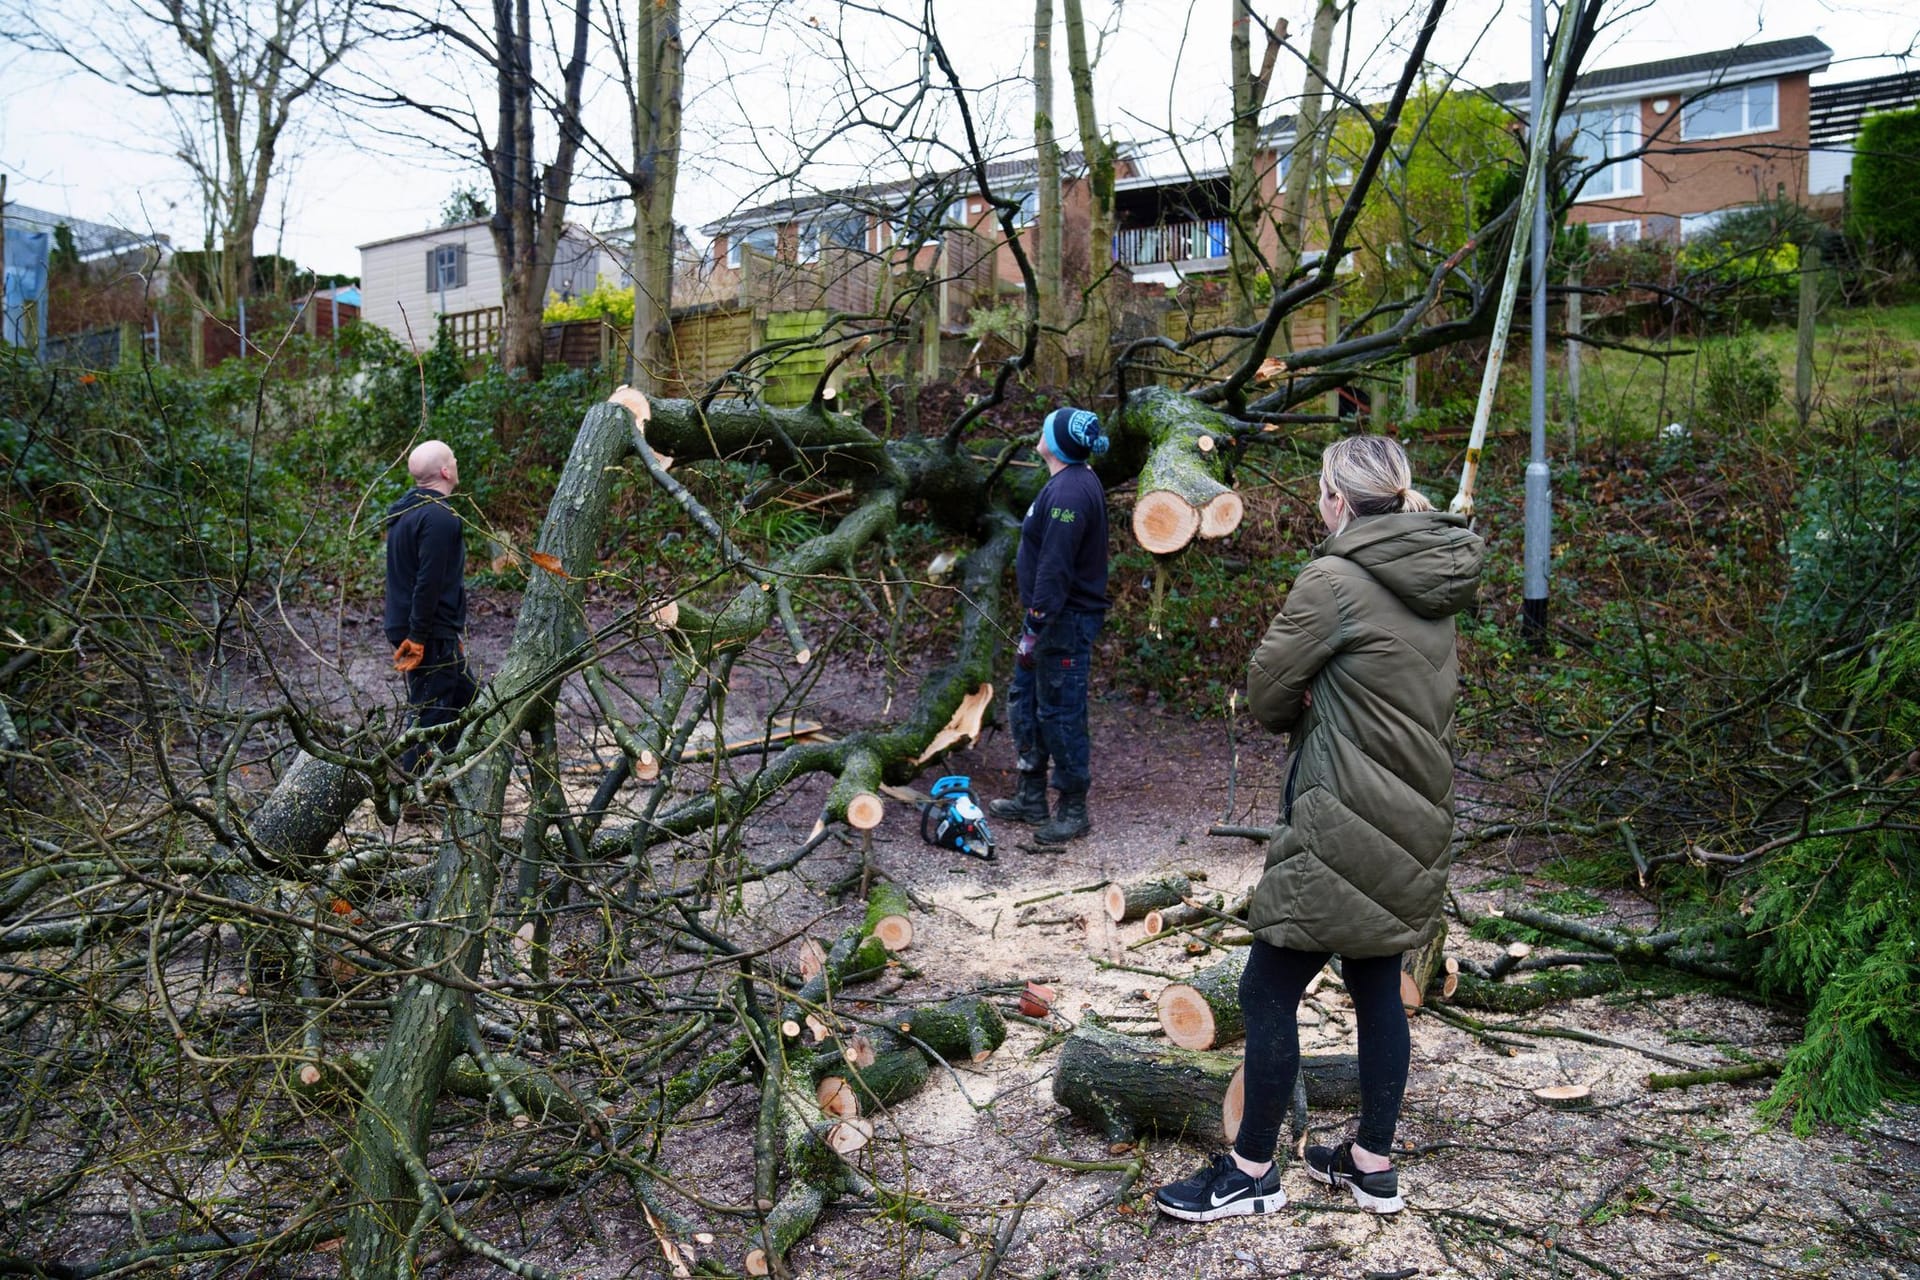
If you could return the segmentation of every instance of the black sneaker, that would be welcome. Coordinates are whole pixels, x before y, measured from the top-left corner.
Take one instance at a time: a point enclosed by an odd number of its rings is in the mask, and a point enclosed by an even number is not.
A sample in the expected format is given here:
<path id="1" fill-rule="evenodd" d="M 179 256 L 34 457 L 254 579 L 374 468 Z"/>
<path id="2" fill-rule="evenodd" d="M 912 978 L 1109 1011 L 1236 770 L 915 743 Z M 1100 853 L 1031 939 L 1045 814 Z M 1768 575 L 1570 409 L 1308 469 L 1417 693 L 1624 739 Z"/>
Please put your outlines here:
<path id="1" fill-rule="evenodd" d="M 1281 1189 L 1277 1162 L 1257 1179 L 1241 1171 L 1229 1153 L 1219 1153 L 1189 1178 L 1161 1187 L 1155 1194 L 1155 1204 L 1163 1214 L 1188 1221 L 1203 1222 L 1230 1216 L 1273 1213 L 1286 1205 L 1286 1195 Z"/>
<path id="2" fill-rule="evenodd" d="M 1363 1173 L 1353 1166 L 1350 1141 L 1333 1148 L 1315 1145 L 1306 1149 L 1305 1158 L 1308 1174 L 1322 1183 L 1347 1187 L 1360 1207 L 1368 1211 L 1382 1214 L 1397 1213 L 1405 1207 L 1404 1200 L 1398 1192 L 1397 1171 L 1392 1168 L 1372 1173 Z"/>

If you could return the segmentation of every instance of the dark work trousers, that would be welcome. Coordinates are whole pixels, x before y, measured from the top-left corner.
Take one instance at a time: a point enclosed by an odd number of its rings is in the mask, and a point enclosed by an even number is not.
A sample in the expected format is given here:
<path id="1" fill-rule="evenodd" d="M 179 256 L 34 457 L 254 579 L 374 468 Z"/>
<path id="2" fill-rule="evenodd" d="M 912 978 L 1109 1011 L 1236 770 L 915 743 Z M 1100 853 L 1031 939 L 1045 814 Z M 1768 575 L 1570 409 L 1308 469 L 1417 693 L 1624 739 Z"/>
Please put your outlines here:
<path id="1" fill-rule="evenodd" d="M 1274 1157 L 1281 1120 L 1291 1109 L 1300 1055 L 1296 1012 L 1307 985 L 1329 960 L 1329 954 L 1275 947 L 1254 940 L 1238 990 L 1246 1026 L 1244 1112 L 1233 1149 L 1250 1162 L 1266 1162 Z M 1390 1153 L 1410 1063 L 1410 1035 L 1400 993 L 1401 955 L 1343 959 L 1341 973 L 1357 1015 L 1361 1118 L 1356 1142 L 1365 1150 L 1384 1156 Z"/>
<path id="2" fill-rule="evenodd" d="M 405 776 L 413 777 L 427 751 L 449 751 L 457 742 L 458 730 L 453 723 L 477 696 L 478 687 L 470 672 L 462 643 L 457 640 L 434 639 L 425 642 L 425 656 L 418 667 L 405 673 L 408 699 L 413 714 L 412 728 L 431 728 L 444 725 L 449 727 L 435 738 L 408 746 L 401 758 L 400 765 Z"/>
<path id="3" fill-rule="evenodd" d="M 1090 742 L 1088 732 L 1088 684 L 1092 647 L 1104 624 L 1103 611 L 1063 611 L 1038 633 L 1032 669 L 1016 665 L 1008 697 L 1008 716 L 1022 773 L 1044 772 L 1051 760 L 1053 786 L 1064 794 L 1084 794 L 1090 785 Z"/>

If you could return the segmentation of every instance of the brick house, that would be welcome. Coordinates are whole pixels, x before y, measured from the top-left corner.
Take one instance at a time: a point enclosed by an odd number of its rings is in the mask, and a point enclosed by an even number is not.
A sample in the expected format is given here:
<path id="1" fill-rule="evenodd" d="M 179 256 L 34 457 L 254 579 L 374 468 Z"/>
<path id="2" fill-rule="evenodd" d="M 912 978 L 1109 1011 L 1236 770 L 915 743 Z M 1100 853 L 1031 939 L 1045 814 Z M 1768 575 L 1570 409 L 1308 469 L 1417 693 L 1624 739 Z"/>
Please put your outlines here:
<path id="1" fill-rule="evenodd" d="M 1833 51 L 1816 37 L 1799 37 L 1589 72 L 1577 79 L 1559 130 L 1587 166 L 1599 166 L 1578 191 L 1567 220 L 1588 226 L 1607 243 L 1680 238 L 1708 227 L 1731 210 L 1780 197 L 1802 203 L 1809 199 L 1810 76 L 1826 69 Z M 1501 84 L 1488 91 L 1497 100 L 1525 111 L 1527 85 Z"/>

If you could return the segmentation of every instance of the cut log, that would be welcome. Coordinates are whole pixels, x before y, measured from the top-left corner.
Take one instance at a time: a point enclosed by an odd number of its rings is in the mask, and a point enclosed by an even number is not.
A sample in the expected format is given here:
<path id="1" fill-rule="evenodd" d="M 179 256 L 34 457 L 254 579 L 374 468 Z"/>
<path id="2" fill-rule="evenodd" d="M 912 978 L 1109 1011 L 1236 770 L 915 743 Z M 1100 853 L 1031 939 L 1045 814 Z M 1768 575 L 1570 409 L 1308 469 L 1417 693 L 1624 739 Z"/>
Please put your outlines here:
<path id="1" fill-rule="evenodd" d="M 255 857 L 270 869 L 295 875 L 323 873 L 326 848 L 354 811 L 373 791 L 365 775 L 324 762 L 299 750 L 272 792 L 245 821 Z"/>
<path id="2" fill-rule="evenodd" d="M 846 819 L 849 825 L 857 830 L 871 830 L 879 825 L 884 816 L 884 803 L 880 797 L 871 792 L 858 792 L 848 800 L 846 808 Z"/>
<path id="3" fill-rule="evenodd" d="M 816 1100 L 822 1112 L 837 1119 L 857 1116 L 860 1112 L 860 1104 L 856 1093 L 843 1077 L 836 1075 L 823 1076 L 816 1088 Z"/>
<path id="4" fill-rule="evenodd" d="M 826 949 L 815 939 L 809 937 L 801 940 L 798 946 L 798 968 L 803 981 L 811 978 L 822 971 L 825 963 Z"/>
<path id="5" fill-rule="evenodd" d="M 870 749 L 854 749 L 848 753 L 842 771 L 829 790 L 822 816 L 822 823 L 841 819 L 857 830 L 872 830 L 884 817 L 885 803 L 877 793 L 882 782 L 880 758 Z"/>
<path id="6" fill-rule="evenodd" d="M 989 1001 L 976 996 L 959 996 L 937 1005 L 916 1007 L 899 1017 L 902 1030 L 948 1061 L 969 1060 L 975 1062 L 985 1061 L 1006 1039 L 1006 1023 L 998 1009 Z"/>
<path id="7" fill-rule="evenodd" d="M 1622 971 L 1616 966 L 1596 966 L 1584 969 L 1561 969 L 1544 972 L 1526 981 L 1490 982 L 1469 973 L 1461 973 L 1450 1003 L 1465 1008 L 1508 1014 L 1528 1012 L 1550 1003 L 1600 994 L 1618 989 L 1623 983 Z"/>
<path id="8" fill-rule="evenodd" d="M 848 1117 L 833 1122 L 824 1130 L 823 1140 L 828 1148 L 843 1157 L 859 1151 L 871 1141 L 873 1130 L 871 1122 L 859 1117 Z"/>
<path id="9" fill-rule="evenodd" d="M 1132 529 L 1137 542 L 1149 551 L 1165 554 L 1180 550 L 1193 541 L 1201 528 L 1201 513 L 1189 500 L 1169 489 L 1139 493 L 1132 518 Z"/>
<path id="10" fill-rule="evenodd" d="M 841 1087 L 851 1090 L 858 1101 L 857 1115 L 876 1107 L 884 1107 L 919 1092 L 929 1077 L 930 1067 L 925 1055 L 912 1044 L 890 1033 L 875 1031 L 872 1035 L 851 1037 L 840 1042 L 836 1049 L 818 1055 L 812 1067 L 816 1085 L 816 1099 L 824 1093 L 838 1094 L 828 1082 L 838 1081 Z"/>
<path id="11" fill-rule="evenodd" d="M 1187 901 L 1164 908 L 1157 908 L 1146 913 L 1143 922 L 1146 933 L 1150 937 L 1224 915 L 1224 899 L 1216 894 L 1205 904 Z"/>
<path id="12" fill-rule="evenodd" d="M 1490 981 L 1500 981 L 1532 953 L 1532 945 L 1522 942 L 1514 942 L 1488 967 L 1487 976 Z"/>
<path id="13" fill-rule="evenodd" d="M 1573 1110 L 1584 1109 L 1591 1105 L 1591 1089 L 1584 1085 L 1562 1085 L 1538 1088 L 1533 1091 L 1534 1098 L 1547 1107 L 1562 1110 Z"/>
<path id="14" fill-rule="evenodd" d="M 1199 537 L 1208 540 L 1223 538 L 1235 531 L 1244 518 L 1244 501 L 1237 492 L 1229 489 L 1216 495 L 1202 506 Z"/>
<path id="15" fill-rule="evenodd" d="M 1147 1132 L 1213 1145 L 1225 1131 L 1224 1105 L 1231 1081 L 1242 1065 L 1238 1054 L 1183 1049 L 1113 1032 L 1093 1021 L 1084 1019 L 1067 1039 L 1054 1070 L 1054 1099 L 1083 1121 L 1097 1127 L 1112 1145 L 1131 1143 Z M 1311 1056 L 1301 1059 L 1311 1105 L 1333 1108 L 1358 1105 L 1358 1070 L 1351 1055 Z"/>
<path id="16" fill-rule="evenodd" d="M 1452 999 L 1458 987 L 1460 971 L 1460 965 L 1458 959 L 1452 956 L 1447 956 L 1444 962 L 1444 973 L 1440 993 L 1442 999 Z"/>
<path id="17" fill-rule="evenodd" d="M 1132 529 L 1140 546 L 1159 555 L 1180 551 L 1196 537 L 1224 537 L 1238 527 L 1245 507 L 1222 480 L 1225 463 L 1222 450 L 1214 447 L 1217 439 L 1234 439 L 1234 421 L 1163 388 L 1144 388 L 1129 398 L 1126 421 L 1152 443 L 1139 475 Z"/>
<path id="18" fill-rule="evenodd" d="M 1304 1094 L 1306 1106 L 1331 1110 L 1358 1106 L 1360 1092 L 1357 1055 L 1337 1054 L 1333 1055 L 1302 1055 L 1296 1082 L 1296 1096 Z M 1229 1143 L 1236 1138 L 1244 1110 L 1244 1062 L 1231 1078 L 1222 1106 L 1224 1136 Z"/>
<path id="19" fill-rule="evenodd" d="M 1192 888 L 1186 875 L 1174 874 L 1125 885 L 1110 883 L 1103 894 L 1106 910 L 1113 921 L 1120 923 L 1143 918 L 1149 911 L 1171 907 L 1182 902 Z"/>
<path id="20" fill-rule="evenodd" d="M 1401 994 L 1403 1007 L 1410 1010 L 1420 1008 L 1444 962 L 1447 927 L 1442 919 L 1434 936 L 1421 946 L 1403 953 L 1401 971 Z"/>
<path id="21" fill-rule="evenodd" d="M 915 928 L 910 917 L 911 902 L 905 891 L 891 881 L 876 876 L 869 889 L 864 927 L 865 931 L 878 939 L 889 952 L 901 951 L 911 946 Z"/>
<path id="22" fill-rule="evenodd" d="M 1157 1000 L 1160 1024 L 1170 1042 L 1182 1048 L 1200 1050 L 1217 1048 L 1239 1039 L 1244 1033 L 1244 1022 L 1238 997 L 1238 986 L 1247 962 L 1247 948 L 1234 948 L 1223 961 L 1197 972 L 1186 981 L 1167 985 Z"/>

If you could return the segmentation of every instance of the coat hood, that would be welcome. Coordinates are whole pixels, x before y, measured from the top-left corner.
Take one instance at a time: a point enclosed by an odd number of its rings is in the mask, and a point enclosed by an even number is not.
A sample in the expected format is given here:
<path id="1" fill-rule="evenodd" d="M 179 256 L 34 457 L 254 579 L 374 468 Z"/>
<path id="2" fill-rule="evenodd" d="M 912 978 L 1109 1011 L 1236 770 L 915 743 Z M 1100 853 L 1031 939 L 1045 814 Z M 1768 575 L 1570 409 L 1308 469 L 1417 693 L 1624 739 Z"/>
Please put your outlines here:
<path id="1" fill-rule="evenodd" d="M 1343 530 L 1317 547 L 1315 555 L 1337 555 L 1360 565 L 1415 613 L 1423 618 L 1438 619 L 1457 614 L 1474 603 L 1484 548 L 1483 540 L 1467 527 L 1467 517 L 1435 510 L 1354 517 Z"/>

